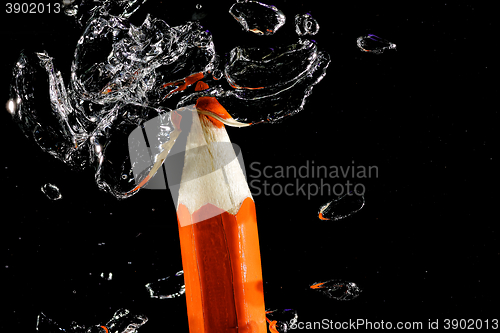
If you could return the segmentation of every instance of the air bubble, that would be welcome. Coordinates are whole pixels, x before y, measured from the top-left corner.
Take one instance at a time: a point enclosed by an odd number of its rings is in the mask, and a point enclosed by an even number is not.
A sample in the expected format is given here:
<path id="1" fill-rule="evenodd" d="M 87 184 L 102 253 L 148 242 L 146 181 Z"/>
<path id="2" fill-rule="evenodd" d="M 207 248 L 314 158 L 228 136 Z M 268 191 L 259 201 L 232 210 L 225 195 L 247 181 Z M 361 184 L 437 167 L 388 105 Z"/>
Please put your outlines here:
<path id="1" fill-rule="evenodd" d="M 375 54 L 380 54 L 388 50 L 396 50 L 396 44 L 392 43 L 373 34 L 368 34 L 370 35 L 358 37 L 357 41 L 357 45 L 360 50 L 364 52 L 369 52 Z"/>
<path id="2" fill-rule="evenodd" d="M 321 207 L 318 214 L 321 220 L 328 220 L 337 221 L 348 217 L 356 213 L 362 209 L 365 205 L 365 201 L 364 196 L 353 193 L 349 193 L 332 200 Z"/>
<path id="3" fill-rule="evenodd" d="M 295 29 L 296 33 L 300 36 L 313 35 L 317 34 L 320 28 L 318 22 L 308 13 L 300 15 L 298 13 L 295 17 Z"/>
<path id="4" fill-rule="evenodd" d="M 44 184 L 41 188 L 41 190 L 49 199 L 54 201 L 62 198 L 62 196 L 58 187 L 50 183 L 46 183 L 48 184 Z"/>
<path id="5" fill-rule="evenodd" d="M 286 18 L 282 11 L 281 11 L 274 6 L 254 1 L 247 1 L 245 2 L 237 2 L 230 8 L 229 13 L 238 21 L 245 31 L 251 32 L 260 35 L 273 35 L 279 28 L 285 24 Z"/>

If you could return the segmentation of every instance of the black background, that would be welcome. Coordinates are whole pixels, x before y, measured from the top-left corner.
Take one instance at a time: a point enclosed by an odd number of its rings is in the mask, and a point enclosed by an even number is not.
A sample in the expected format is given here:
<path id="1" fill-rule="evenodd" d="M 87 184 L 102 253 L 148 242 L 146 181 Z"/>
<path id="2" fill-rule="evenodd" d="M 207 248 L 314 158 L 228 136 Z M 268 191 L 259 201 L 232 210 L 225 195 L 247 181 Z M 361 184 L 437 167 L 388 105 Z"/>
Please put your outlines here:
<path id="1" fill-rule="evenodd" d="M 216 49 L 222 56 L 237 45 L 277 45 L 294 37 L 293 16 L 309 11 L 320 23 L 320 32 L 313 38 L 332 58 L 326 77 L 314 89 L 302 112 L 278 124 L 265 124 L 243 129 L 227 128 L 232 141 L 241 146 L 248 176 L 257 175 L 249 166 L 253 162 L 260 162 L 262 167 L 314 164 L 329 166 L 378 166 L 378 178 L 356 180 L 366 185 L 366 207 L 352 217 L 335 222 L 318 220 L 317 212 L 332 196 L 253 196 L 256 201 L 267 308 L 297 308 L 300 321 L 367 319 L 374 321 L 424 321 L 449 318 L 498 319 L 500 246 L 497 214 L 498 148 L 497 144 L 498 106 L 492 100 L 496 83 L 492 74 L 494 9 L 470 3 L 402 3 L 351 2 L 347 4 L 312 1 L 301 4 L 278 1 L 271 2 L 287 15 L 287 24 L 272 37 L 259 37 L 243 31 L 228 12 L 232 2 L 184 1 L 178 3 L 150 0 L 151 13 L 174 26 L 191 19 L 197 2 L 207 15 L 200 23 L 212 32 Z M 122 202 L 98 190 L 91 172 L 74 172 L 27 140 L 6 111 L 1 116 L 2 226 L 0 246 L 3 316 L 0 325 L 21 332 L 35 332 L 37 314 L 41 311 L 63 325 L 73 321 L 86 325 L 105 323 L 118 308 L 125 307 L 150 317 L 140 332 L 188 332 L 185 299 L 150 300 L 143 285 L 182 270 L 175 211 L 168 191 L 144 191 Z M 80 32 L 64 14 L 7 14 L 1 9 L 2 66 L 1 97 L 7 102 L 12 67 L 22 48 L 50 53 L 67 84 L 73 52 Z M 354 282 L 363 290 L 357 299 L 347 302 L 336 301 L 307 289 L 310 284 L 337 278 Z M 356 45 L 356 37 L 372 33 L 396 43 L 397 50 L 378 55 L 361 52 Z M 45 182 L 58 185 L 64 199 L 50 202 L 39 189 Z M 111 282 L 101 278 L 100 274 L 114 273 Z M 268 179 L 269 183 L 296 181 Z M 319 179 L 308 179 L 303 181 L 319 184 Z"/>

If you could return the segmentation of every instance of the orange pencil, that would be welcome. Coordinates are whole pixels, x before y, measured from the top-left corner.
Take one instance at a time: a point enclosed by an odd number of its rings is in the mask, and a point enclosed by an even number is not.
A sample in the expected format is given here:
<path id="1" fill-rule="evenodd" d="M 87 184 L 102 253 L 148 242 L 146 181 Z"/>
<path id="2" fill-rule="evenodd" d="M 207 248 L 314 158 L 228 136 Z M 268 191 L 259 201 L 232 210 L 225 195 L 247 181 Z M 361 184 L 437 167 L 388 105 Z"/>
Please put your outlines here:
<path id="1" fill-rule="evenodd" d="M 193 122 L 187 140 L 184 166 L 180 185 L 177 212 L 182 258 L 186 289 L 186 299 L 190 333 L 267 333 L 263 289 L 261 264 L 255 207 L 250 191 L 223 124 L 218 120 L 226 120 L 227 113 L 214 98 L 201 98 L 197 104 L 197 111 L 201 114 L 193 116 Z"/>
<path id="2" fill-rule="evenodd" d="M 136 191 L 147 183 L 160 168 L 181 132 L 182 112 L 193 112 L 192 122 L 185 149 L 184 161 L 177 203 L 177 215 L 185 283 L 187 308 L 190 333 L 267 333 L 263 288 L 260 252 L 255 207 L 253 199 L 244 175 L 223 124 L 239 127 L 248 126 L 233 119 L 214 97 L 200 97 L 195 106 L 185 107 L 172 114 L 174 130 L 170 135 L 170 140 L 164 144 L 149 175 L 132 191 Z"/>

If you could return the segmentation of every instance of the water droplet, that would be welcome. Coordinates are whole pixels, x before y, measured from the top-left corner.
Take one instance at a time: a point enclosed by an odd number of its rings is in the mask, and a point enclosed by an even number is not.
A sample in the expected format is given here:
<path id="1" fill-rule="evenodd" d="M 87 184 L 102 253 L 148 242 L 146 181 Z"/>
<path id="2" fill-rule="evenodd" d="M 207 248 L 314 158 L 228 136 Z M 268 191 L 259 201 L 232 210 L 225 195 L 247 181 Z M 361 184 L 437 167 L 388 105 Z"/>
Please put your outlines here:
<path id="1" fill-rule="evenodd" d="M 274 6 L 254 1 L 247 1 L 245 2 L 237 2 L 230 8 L 229 12 L 241 25 L 245 31 L 252 32 L 259 35 L 273 35 L 280 27 L 284 25 L 286 18 L 282 11 L 281 11 Z"/>
<path id="2" fill-rule="evenodd" d="M 48 183 L 46 184 L 45 184 L 41 187 L 41 191 L 51 200 L 58 200 L 62 198 L 62 196 L 58 187 L 52 184 Z"/>
<path id="3" fill-rule="evenodd" d="M 199 3 L 195 5 L 195 9 L 196 9 L 192 15 L 191 20 L 194 21 L 199 21 L 205 18 L 208 14 L 208 13 L 204 7 L 201 3 Z"/>
<path id="4" fill-rule="evenodd" d="M 321 292 L 329 297 L 337 300 L 344 301 L 352 300 L 358 297 L 361 291 L 362 291 L 355 283 L 336 279 L 323 282 L 315 283 L 310 286 L 311 289 L 317 290 Z"/>
<path id="5" fill-rule="evenodd" d="M 75 7 L 71 7 L 64 9 L 64 11 L 65 15 L 72 17 L 70 16 L 76 16 L 78 12 L 78 10 L 76 6 Z"/>
<path id="6" fill-rule="evenodd" d="M 185 293 L 185 287 L 184 280 L 183 271 L 179 271 L 173 276 L 168 277 L 160 279 L 155 282 L 149 283 L 145 285 L 149 293 L 151 298 L 166 299 L 176 298 L 179 297 Z"/>
<path id="7" fill-rule="evenodd" d="M 220 70 L 217 69 L 213 71 L 213 77 L 215 80 L 219 80 L 222 79 L 224 74 L 222 74 L 224 73 Z"/>
<path id="8" fill-rule="evenodd" d="M 373 34 L 368 34 L 370 35 L 358 37 L 357 41 L 357 45 L 361 51 L 374 53 L 375 54 L 381 54 L 387 50 L 396 49 L 396 44 L 392 43 Z"/>
<path id="9" fill-rule="evenodd" d="M 295 17 L 295 29 L 296 33 L 300 36 L 310 35 L 314 35 L 318 32 L 320 27 L 319 26 L 318 22 L 308 13 L 300 15 L 298 13 Z"/>
<path id="10" fill-rule="evenodd" d="M 350 216 L 361 210 L 364 206 L 365 202 L 364 196 L 351 193 L 349 193 L 332 200 L 326 204 L 321 207 L 319 211 L 319 218 L 322 220 L 329 220 L 336 221 Z"/>

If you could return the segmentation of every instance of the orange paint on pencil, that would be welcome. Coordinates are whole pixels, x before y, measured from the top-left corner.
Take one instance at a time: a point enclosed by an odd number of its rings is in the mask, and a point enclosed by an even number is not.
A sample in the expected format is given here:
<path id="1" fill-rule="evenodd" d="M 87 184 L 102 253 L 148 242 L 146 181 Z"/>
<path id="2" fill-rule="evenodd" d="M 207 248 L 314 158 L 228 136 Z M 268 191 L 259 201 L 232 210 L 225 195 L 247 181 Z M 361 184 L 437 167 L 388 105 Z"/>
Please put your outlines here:
<path id="1" fill-rule="evenodd" d="M 265 333 L 261 325 L 265 317 L 264 312 L 262 275 L 256 218 L 254 201 L 250 198 L 246 198 L 236 216 L 231 214 L 211 204 L 207 204 L 191 215 L 186 207 L 180 203 L 177 213 L 179 222 L 179 231 L 186 289 L 186 295 L 190 332 L 195 333 L 250 332 L 255 333 L 260 332 Z M 213 214 L 215 210 L 219 214 L 201 222 L 180 226 L 201 215 Z"/>
<path id="2" fill-rule="evenodd" d="M 213 114 L 223 119 L 230 119 L 232 118 L 225 108 L 219 103 L 215 97 L 201 97 L 197 99 L 196 108 L 201 111 L 205 111 Z M 206 118 L 219 128 L 224 127 L 223 123 L 212 117 L 208 117 Z"/>

